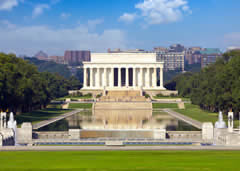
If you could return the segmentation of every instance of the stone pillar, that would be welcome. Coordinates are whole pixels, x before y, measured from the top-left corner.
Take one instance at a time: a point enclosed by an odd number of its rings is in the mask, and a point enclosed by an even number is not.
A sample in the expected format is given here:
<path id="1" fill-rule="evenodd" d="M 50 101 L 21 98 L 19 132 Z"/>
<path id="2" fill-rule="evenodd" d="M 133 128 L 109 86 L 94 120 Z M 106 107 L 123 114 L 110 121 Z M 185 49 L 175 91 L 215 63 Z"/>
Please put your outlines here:
<path id="1" fill-rule="evenodd" d="M 164 88 L 163 79 L 163 68 L 161 66 L 160 71 L 160 87 L 163 88 Z"/>
<path id="2" fill-rule="evenodd" d="M 96 79 L 95 83 L 96 81 L 96 87 L 99 88 L 100 88 L 100 68 L 97 68 Z"/>
<path id="3" fill-rule="evenodd" d="M 150 86 L 150 68 L 146 68 L 147 77 L 145 79 L 145 87 L 149 88 Z"/>
<path id="4" fill-rule="evenodd" d="M 126 87 L 129 87 L 129 68 L 126 68 Z"/>
<path id="5" fill-rule="evenodd" d="M 143 87 L 143 68 L 140 68 L 140 72 L 139 83 L 138 87 Z"/>
<path id="6" fill-rule="evenodd" d="M 119 66 L 118 71 L 118 87 L 119 87 L 123 86 L 121 84 L 121 68 Z"/>
<path id="7" fill-rule="evenodd" d="M 110 85 L 110 86 L 114 87 L 114 68 L 111 68 L 111 75 L 110 73 L 111 77 L 110 81 L 111 79 L 111 83 L 109 83 Z"/>
<path id="8" fill-rule="evenodd" d="M 87 68 L 84 67 L 84 88 L 88 87 L 87 86 Z"/>
<path id="9" fill-rule="evenodd" d="M 213 124 L 210 122 L 206 122 L 202 124 L 202 139 L 206 141 L 212 141 L 214 137 L 214 131 Z"/>
<path id="10" fill-rule="evenodd" d="M 105 87 L 107 86 L 107 68 L 103 68 L 104 70 L 103 79 L 102 86 Z"/>
<path id="11" fill-rule="evenodd" d="M 153 68 L 153 72 L 152 81 L 152 87 L 157 87 L 157 68 Z"/>
<path id="12" fill-rule="evenodd" d="M 136 68 L 133 68 L 133 87 L 136 87 Z"/>
<path id="13" fill-rule="evenodd" d="M 93 80 L 94 77 L 93 68 L 90 68 L 90 75 L 89 73 L 90 77 L 90 88 L 94 87 L 93 86 L 93 84 L 94 78 Z"/>

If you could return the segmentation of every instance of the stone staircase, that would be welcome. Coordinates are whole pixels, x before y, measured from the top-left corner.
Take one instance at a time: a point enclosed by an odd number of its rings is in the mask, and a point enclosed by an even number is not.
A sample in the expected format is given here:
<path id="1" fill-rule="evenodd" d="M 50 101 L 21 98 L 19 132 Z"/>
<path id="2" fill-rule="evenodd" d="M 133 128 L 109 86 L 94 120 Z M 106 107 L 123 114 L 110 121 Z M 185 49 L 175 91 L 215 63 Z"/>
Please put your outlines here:
<path id="1" fill-rule="evenodd" d="M 98 110 L 104 110 L 102 109 L 111 110 L 115 109 L 120 110 L 129 110 L 133 109 L 146 110 L 152 110 L 152 105 L 151 100 L 147 99 L 143 96 L 141 96 L 141 93 L 142 92 L 133 90 L 134 91 L 129 90 L 125 91 L 108 91 L 106 95 L 107 96 L 103 96 L 94 104 L 93 109 Z"/>

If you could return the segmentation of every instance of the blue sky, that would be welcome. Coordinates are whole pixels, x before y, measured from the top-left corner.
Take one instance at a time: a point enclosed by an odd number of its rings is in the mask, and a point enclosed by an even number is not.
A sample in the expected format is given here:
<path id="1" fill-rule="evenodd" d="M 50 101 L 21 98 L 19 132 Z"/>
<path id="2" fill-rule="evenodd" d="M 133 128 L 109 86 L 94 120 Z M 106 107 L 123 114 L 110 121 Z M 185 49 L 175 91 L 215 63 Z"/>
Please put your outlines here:
<path id="1" fill-rule="evenodd" d="M 116 48 L 129 49 L 140 48 L 150 50 L 156 46 L 168 46 L 174 43 L 180 43 L 186 46 L 217 47 L 224 50 L 229 46 L 240 46 L 240 14 L 239 10 L 240 4 L 240 0 L 0 0 L 0 51 L 21 54 L 34 55 L 38 50 L 43 50 L 52 55 L 62 55 L 66 49 L 88 49 L 94 52 L 104 52 L 109 48 Z"/>

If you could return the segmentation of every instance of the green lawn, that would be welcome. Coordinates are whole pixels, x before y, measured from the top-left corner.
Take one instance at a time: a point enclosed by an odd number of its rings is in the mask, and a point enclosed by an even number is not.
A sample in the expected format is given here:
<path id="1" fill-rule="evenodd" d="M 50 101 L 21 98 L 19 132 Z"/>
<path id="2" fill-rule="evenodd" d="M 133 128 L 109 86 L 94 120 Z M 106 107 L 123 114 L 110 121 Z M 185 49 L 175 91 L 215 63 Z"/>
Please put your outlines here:
<path id="1" fill-rule="evenodd" d="M 71 151 L 65 151 L 63 152 L 0 152 L 0 171 L 35 171 L 39 170 L 69 171 L 111 171 L 115 170 L 122 171 L 136 171 L 134 170 L 143 171 L 200 171 L 204 170 L 209 171 L 236 171 L 240 169 L 238 165 L 240 153 L 239 151 Z"/>
<path id="2" fill-rule="evenodd" d="M 86 108 L 88 109 L 92 108 L 92 103 L 70 103 L 69 108 L 72 109 Z"/>
<path id="3" fill-rule="evenodd" d="M 155 96 L 152 98 L 157 99 L 182 99 L 184 101 L 190 101 L 190 98 L 174 97 L 168 96 Z"/>
<path id="4" fill-rule="evenodd" d="M 55 117 L 67 112 L 71 111 L 69 110 L 63 110 L 60 105 L 49 105 L 46 109 L 38 110 L 27 113 L 22 113 L 24 114 L 18 115 L 16 117 L 17 123 L 20 124 L 24 122 L 30 122 L 35 123 Z"/>
<path id="5" fill-rule="evenodd" d="M 74 100 L 77 101 L 79 99 L 92 99 L 92 96 L 66 96 L 64 97 L 58 98 L 55 100 L 60 101 L 64 101 L 68 98 L 70 98 L 73 102 Z"/>
<path id="6" fill-rule="evenodd" d="M 201 122 L 211 122 L 215 123 L 216 122 L 218 118 L 218 114 L 216 113 L 212 113 L 207 111 L 201 110 L 199 106 L 191 104 L 185 104 L 185 108 L 187 109 L 174 109 L 175 111 L 187 116 L 191 117 L 192 118 Z"/>
<path id="7" fill-rule="evenodd" d="M 199 106 L 191 104 L 186 104 L 185 102 L 185 107 L 187 108 L 183 110 L 181 109 L 172 109 L 175 111 L 192 118 L 201 122 L 210 122 L 215 123 L 218 119 L 218 113 L 214 113 L 202 110 Z M 234 126 L 235 128 L 239 126 L 239 120 L 234 120 Z M 227 124 L 227 115 L 224 115 L 224 119 Z"/>
<path id="8" fill-rule="evenodd" d="M 152 106 L 153 104 L 153 109 L 162 108 L 178 108 L 178 105 L 175 103 L 153 103 Z"/>

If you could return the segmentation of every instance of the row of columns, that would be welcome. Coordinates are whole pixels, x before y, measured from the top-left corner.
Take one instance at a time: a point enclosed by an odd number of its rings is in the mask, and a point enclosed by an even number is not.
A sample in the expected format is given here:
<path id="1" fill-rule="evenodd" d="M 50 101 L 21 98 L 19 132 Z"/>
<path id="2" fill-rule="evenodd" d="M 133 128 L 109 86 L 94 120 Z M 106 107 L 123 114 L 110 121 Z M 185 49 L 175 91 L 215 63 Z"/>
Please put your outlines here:
<path id="1" fill-rule="evenodd" d="M 133 82 L 131 83 L 133 83 L 132 87 L 143 87 L 143 85 L 146 87 L 151 87 L 155 88 L 158 87 L 157 82 L 157 80 L 160 80 L 160 88 L 163 88 L 163 68 L 160 68 L 160 73 L 161 74 L 157 75 L 157 68 L 139 68 L 140 70 L 140 74 L 137 84 L 136 77 L 136 69 L 138 68 L 132 68 L 133 72 L 133 78 L 132 76 Z M 111 70 L 110 75 L 109 87 L 115 87 L 114 84 L 114 68 L 103 68 L 104 70 L 103 75 L 102 88 L 105 87 L 107 87 L 107 69 L 109 69 Z M 88 74 L 87 70 L 88 68 L 84 67 L 84 88 L 94 88 L 93 83 L 94 79 L 93 81 L 94 75 L 93 68 L 89 68 L 90 81 L 90 86 L 87 85 L 88 81 Z M 95 87 L 97 88 L 101 88 L 100 85 L 100 68 L 96 68 L 97 70 L 97 76 L 95 80 Z M 126 69 L 125 76 L 125 87 L 129 87 L 129 69 L 131 68 L 124 68 Z M 118 86 L 116 87 L 122 87 L 121 82 L 122 84 L 121 75 L 121 69 L 125 67 L 120 67 L 122 68 L 118 68 Z M 147 75 L 145 79 L 145 84 L 144 84 L 143 83 L 143 69 L 146 69 L 147 71 Z M 150 80 L 150 69 L 153 69 L 153 73 L 152 80 Z M 152 83 L 152 86 L 149 84 Z M 159 78 L 156 77 L 159 76 Z"/>

